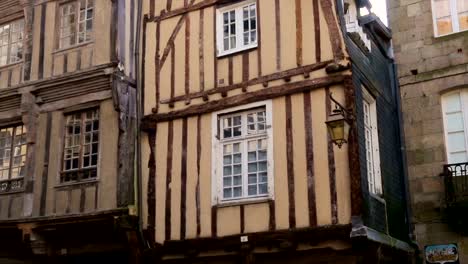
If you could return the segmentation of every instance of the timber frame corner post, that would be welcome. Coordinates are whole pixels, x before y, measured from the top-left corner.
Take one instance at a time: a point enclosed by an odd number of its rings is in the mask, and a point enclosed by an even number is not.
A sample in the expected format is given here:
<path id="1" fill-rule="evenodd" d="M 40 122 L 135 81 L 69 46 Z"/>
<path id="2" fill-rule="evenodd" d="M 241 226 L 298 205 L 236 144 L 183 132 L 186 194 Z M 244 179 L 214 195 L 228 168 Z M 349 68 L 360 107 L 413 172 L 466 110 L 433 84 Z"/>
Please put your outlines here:
<path id="1" fill-rule="evenodd" d="M 348 148 L 349 166 L 351 178 L 351 198 L 352 202 L 351 207 L 352 216 L 356 216 L 361 217 L 363 208 L 362 206 L 363 200 L 362 193 L 361 174 L 359 152 L 359 140 L 357 126 L 357 120 L 355 119 L 351 124 L 348 141 Z M 349 76 L 344 79 L 345 93 L 345 107 L 352 113 L 355 118 L 357 114 L 356 109 L 356 88 L 353 82 L 353 77 Z"/>

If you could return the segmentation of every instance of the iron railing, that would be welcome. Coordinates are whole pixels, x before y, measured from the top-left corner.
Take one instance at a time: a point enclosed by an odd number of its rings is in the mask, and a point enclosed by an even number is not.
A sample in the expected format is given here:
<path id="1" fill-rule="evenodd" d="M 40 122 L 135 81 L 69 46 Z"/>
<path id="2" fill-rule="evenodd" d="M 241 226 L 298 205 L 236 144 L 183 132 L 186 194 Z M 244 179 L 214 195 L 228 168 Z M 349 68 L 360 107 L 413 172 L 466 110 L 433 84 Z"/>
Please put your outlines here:
<path id="1" fill-rule="evenodd" d="M 468 162 L 464 162 L 466 163 L 462 163 L 450 164 L 444 165 L 444 171 L 443 173 L 445 185 L 446 199 L 448 205 L 450 205 L 457 202 L 468 201 Z"/>

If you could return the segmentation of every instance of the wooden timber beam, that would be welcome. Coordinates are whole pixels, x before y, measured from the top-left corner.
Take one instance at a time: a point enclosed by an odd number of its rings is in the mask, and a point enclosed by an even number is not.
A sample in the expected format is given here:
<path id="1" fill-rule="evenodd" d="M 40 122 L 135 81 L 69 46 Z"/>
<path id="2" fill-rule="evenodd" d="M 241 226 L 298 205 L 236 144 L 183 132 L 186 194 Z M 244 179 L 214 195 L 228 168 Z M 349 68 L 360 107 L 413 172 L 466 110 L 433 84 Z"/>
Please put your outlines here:
<path id="1" fill-rule="evenodd" d="M 329 31 L 329 36 L 333 52 L 334 58 L 337 61 L 344 59 L 344 55 L 343 50 L 341 32 L 338 27 L 338 23 L 336 19 L 334 10 L 333 5 L 331 0 L 320 0 L 320 4 L 322 8 L 324 15 L 325 20 Z"/>
<path id="2" fill-rule="evenodd" d="M 270 99 L 277 97 L 316 89 L 342 83 L 346 77 L 346 75 L 334 75 L 310 80 L 306 80 L 298 82 L 288 83 L 248 93 L 246 93 L 198 105 L 194 105 L 181 110 L 171 111 L 171 112 L 147 115 L 142 121 L 142 130 L 151 130 L 155 127 L 157 122 L 161 122 L 206 113 L 258 101 Z"/>
<path id="3" fill-rule="evenodd" d="M 212 6 L 219 2 L 219 0 L 206 0 L 196 4 L 190 5 L 187 7 L 180 8 L 172 10 L 171 11 L 162 13 L 160 16 L 157 16 L 149 20 L 149 22 L 156 22 L 164 20 L 188 13 L 194 11 Z"/>
<path id="4" fill-rule="evenodd" d="M 161 254 L 186 254 L 190 252 L 211 251 L 221 250 L 234 251 L 240 250 L 244 244 L 254 245 L 257 247 L 267 246 L 265 247 L 276 247 L 281 248 L 285 245 L 289 245 L 294 246 L 300 243 L 306 243 L 315 244 L 325 240 L 350 240 L 351 224 L 338 225 L 303 228 L 283 230 L 242 234 L 222 237 L 199 238 L 182 240 L 166 240 L 161 249 Z M 240 236 L 248 236 L 248 243 L 241 243 Z"/>
<path id="5" fill-rule="evenodd" d="M 227 92 L 235 89 L 242 88 L 259 84 L 267 83 L 273 81 L 281 79 L 290 78 L 297 75 L 310 73 L 310 72 L 325 68 L 332 62 L 331 60 L 322 62 L 308 65 L 296 68 L 258 77 L 243 82 L 221 87 L 205 90 L 207 91 L 202 91 L 174 97 L 171 99 L 160 100 L 161 104 L 169 104 L 174 103 L 180 101 L 184 101 L 191 100 L 197 98 L 206 97 L 213 94 Z"/>

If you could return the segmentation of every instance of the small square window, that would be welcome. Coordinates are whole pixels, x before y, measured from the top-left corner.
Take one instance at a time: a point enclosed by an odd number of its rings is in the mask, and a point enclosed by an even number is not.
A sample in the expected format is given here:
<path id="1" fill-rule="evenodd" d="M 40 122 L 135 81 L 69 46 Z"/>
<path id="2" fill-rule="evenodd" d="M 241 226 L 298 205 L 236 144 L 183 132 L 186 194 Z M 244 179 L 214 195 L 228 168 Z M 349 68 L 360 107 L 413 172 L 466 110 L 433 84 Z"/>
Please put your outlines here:
<path id="1" fill-rule="evenodd" d="M 221 56 L 248 49 L 257 47 L 258 27 L 256 2 L 252 0 L 248 0 L 236 4 L 221 8 L 217 10 L 217 42 L 218 56 Z"/>

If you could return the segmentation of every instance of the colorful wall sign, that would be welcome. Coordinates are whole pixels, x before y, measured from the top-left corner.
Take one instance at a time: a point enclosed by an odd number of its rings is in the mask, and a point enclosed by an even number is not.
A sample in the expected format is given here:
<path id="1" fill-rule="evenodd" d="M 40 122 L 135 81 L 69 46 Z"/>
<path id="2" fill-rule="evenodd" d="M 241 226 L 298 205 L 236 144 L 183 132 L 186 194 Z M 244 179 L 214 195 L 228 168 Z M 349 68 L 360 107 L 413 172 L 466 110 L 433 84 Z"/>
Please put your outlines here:
<path id="1" fill-rule="evenodd" d="M 445 245 L 433 245 L 425 246 L 425 255 L 426 263 L 429 264 L 459 264 L 459 257 L 457 244 L 447 244 Z"/>

